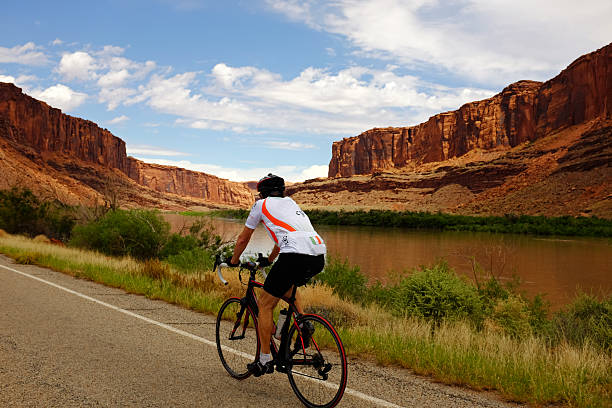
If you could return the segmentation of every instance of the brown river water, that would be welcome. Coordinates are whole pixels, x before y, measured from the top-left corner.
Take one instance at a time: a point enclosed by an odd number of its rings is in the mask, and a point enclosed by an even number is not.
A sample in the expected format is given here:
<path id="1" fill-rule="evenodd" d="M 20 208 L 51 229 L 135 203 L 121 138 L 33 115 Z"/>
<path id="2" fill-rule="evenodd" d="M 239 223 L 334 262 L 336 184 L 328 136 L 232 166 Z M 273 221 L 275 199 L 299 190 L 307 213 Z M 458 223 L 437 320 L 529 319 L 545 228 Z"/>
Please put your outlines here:
<path id="1" fill-rule="evenodd" d="M 473 260 L 502 280 L 509 280 L 515 275 L 521 279 L 521 288 L 530 296 L 540 293 L 544 294 L 554 310 L 570 302 L 579 291 L 605 296 L 612 293 L 612 239 L 572 237 L 538 237 L 522 235 L 462 232 L 419 231 L 395 228 L 340 226 L 314 226 L 325 240 L 329 254 L 348 260 L 350 264 L 359 265 L 361 272 L 373 282 L 379 280 L 386 282 L 398 273 L 405 273 L 421 265 L 430 265 L 438 259 L 445 259 L 455 271 L 474 280 Z M 244 254 L 268 253 L 274 245 L 261 225 L 255 232 Z M 213 223 L 219 234 L 227 241 L 234 241 L 243 227 L 243 221 L 214 218 Z M 175 214 L 165 214 L 166 219 L 172 224 L 174 232 L 193 222 L 194 218 Z"/>

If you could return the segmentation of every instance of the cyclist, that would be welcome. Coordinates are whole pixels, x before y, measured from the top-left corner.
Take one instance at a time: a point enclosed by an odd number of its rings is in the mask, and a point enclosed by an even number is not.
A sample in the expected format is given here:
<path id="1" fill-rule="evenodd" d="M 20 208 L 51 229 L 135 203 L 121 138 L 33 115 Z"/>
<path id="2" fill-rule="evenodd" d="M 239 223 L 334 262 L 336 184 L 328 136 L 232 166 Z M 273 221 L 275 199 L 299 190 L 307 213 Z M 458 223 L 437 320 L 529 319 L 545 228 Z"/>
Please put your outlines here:
<path id="1" fill-rule="evenodd" d="M 228 263 L 232 268 L 239 265 L 241 255 L 247 246 L 257 225 L 262 221 L 275 245 L 268 258 L 260 258 L 260 266 L 269 266 L 278 257 L 264 283 L 264 290 L 258 298 L 259 314 L 259 325 L 258 334 L 261 344 L 260 360 L 247 365 L 250 372 L 256 377 L 275 371 L 270 351 L 270 342 L 273 331 L 273 309 L 283 296 L 289 297 L 294 285 L 301 286 L 323 269 L 325 262 L 326 246 L 319 234 L 315 231 L 308 217 L 292 199 L 284 196 L 285 185 L 283 178 L 270 173 L 258 182 L 257 187 L 260 197 L 253 206 L 247 219 L 243 230 L 238 237 L 232 258 Z M 308 324 L 302 327 L 305 344 L 314 329 Z M 295 304 L 299 312 L 303 312 L 297 293 Z"/>

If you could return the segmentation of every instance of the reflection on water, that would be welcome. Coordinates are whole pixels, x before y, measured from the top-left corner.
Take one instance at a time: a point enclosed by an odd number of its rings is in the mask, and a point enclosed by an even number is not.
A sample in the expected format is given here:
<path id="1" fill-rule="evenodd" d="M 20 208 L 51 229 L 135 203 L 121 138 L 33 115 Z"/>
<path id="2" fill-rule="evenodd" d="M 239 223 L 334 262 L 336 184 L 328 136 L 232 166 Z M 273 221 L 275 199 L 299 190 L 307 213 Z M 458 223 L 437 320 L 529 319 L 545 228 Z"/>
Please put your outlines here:
<path id="1" fill-rule="evenodd" d="M 612 246 L 609 239 L 581 238 L 543 238 L 519 235 L 482 233 L 417 231 L 391 228 L 336 226 L 316 226 L 317 230 L 325 240 L 330 254 L 349 259 L 350 263 L 359 265 L 362 272 L 372 280 L 389 280 L 390 271 L 400 272 L 431 263 L 444 258 L 456 271 L 473 279 L 473 261 L 502 279 L 510 279 L 515 274 L 520 277 L 522 284 L 521 288 L 528 294 L 546 293 L 554 308 L 571 301 L 578 289 L 599 294 L 610 294 L 612 290 Z M 212 222 L 225 240 L 234 240 L 243 228 L 243 221 L 216 219 Z M 260 225 L 255 231 L 246 253 L 269 252 L 273 245 L 264 229 Z M 194 218 L 168 214 L 166 216 L 175 230 L 191 222 Z"/>

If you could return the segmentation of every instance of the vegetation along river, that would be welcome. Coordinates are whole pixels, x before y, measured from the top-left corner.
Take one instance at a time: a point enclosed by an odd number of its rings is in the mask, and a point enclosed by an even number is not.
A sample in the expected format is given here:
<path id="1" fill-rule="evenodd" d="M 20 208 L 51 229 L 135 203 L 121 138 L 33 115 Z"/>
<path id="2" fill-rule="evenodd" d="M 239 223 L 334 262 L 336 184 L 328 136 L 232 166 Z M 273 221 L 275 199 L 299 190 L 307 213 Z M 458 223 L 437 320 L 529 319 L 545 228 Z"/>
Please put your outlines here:
<path id="1" fill-rule="evenodd" d="M 612 240 L 604 238 L 565 237 L 542 237 L 525 235 L 461 232 L 420 231 L 396 228 L 339 226 L 316 226 L 317 231 L 325 238 L 329 254 L 348 260 L 350 264 L 358 265 L 362 273 L 372 281 L 393 279 L 394 273 L 400 273 L 418 266 L 432 264 L 438 259 L 445 259 L 455 271 L 474 280 L 473 259 L 485 270 L 504 280 L 509 280 L 515 275 L 521 279 L 521 289 L 531 296 L 543 292 L 554 310 L 569 302 L 579 290 L 599 295 L 609 295 L 612 291 Z M 219 234 L 227 241 L 234 241 L 243 226 L 243 221 L 216 218 L 213 223 Z M 272 247 L 272 242 L 261 225 L 256 230 L 245 253 L 268 253 Z M 193 222 L 194 217 L 171 214 L 165 214 L 175 231 Z"/>

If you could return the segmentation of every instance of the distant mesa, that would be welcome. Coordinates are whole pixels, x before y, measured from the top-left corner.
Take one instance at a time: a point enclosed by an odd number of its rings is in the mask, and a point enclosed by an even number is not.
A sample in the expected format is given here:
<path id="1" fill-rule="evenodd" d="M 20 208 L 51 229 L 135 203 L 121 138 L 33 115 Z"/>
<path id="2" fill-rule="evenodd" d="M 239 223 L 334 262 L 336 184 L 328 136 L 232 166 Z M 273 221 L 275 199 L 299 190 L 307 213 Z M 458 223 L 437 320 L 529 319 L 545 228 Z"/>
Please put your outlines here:
<path id="1" fill-rule="evenodd" d="M 576 60 L 558 75 L 546 82 L 520 81 L 510 85 L 491 98 L 465 104 L 457 110 L 438 114 L 417 126 L 376 128 L 333 143 L 327 178 L 312 179 L 302 183 L 287 183 L 287 192 L 307 208 L 344 209 L 382 209 L 480 214 L 593 215 L 612 219 L 612 99 L 612 43 Z M 13 84 L 0 83 L 0 187 L 25 186 L 40 194 L 68 203 L 118 202 L 127 207 L 151 207 L 171 209 L 225 207 L 249 207 L 254 200 L 256 182 L 236 183 L 204 173 L 174 167 L 145 163 L 127 155 L 124 141 L 90 121 L 70 116 L 25 94 Z"/>
<path id="2" fill-rule="evenodd" d="M 610 136 L 612 101 L 612 43 L 602 48 L 579 58 L 554 78 L 546 82 L 522 81 L 509 85 L 498 94 L 485 100 L 468 103 L 454 111 L 437 114 L 424 123 L 409 127 L 373 128 L 359 135 L 334 142 L 328 175 L 335 180 L 305 182 L 290 189 L 294 196 L 314 207 L 326 205 L 338 208 L 361 207 L 494 214 L 596 215 L 612 217 L 612 199 L 610 165 L 612 157 Z"/>
<path id="3" fill-rule="evenodd" d="M 54 108 L 23 93 L 21 89 L 12 84 L 0 83 L 0 167 L 4 175 L 0 181 L 0 189 L 15 186 L 24 186 L 67 203 L 77 203 L 92 204 L 109 200 L 109 195 L 127 206 L 138 206 L 168 208 L 179 208 L 221 206 L 247 207 L 252 204 L 253 194 L 246 185 L 226 180 L 207 174 L 174 167 L 145 163 L 127 155 L 124 141 L 90 121 L 63 114 L 59 109 Z"/>

